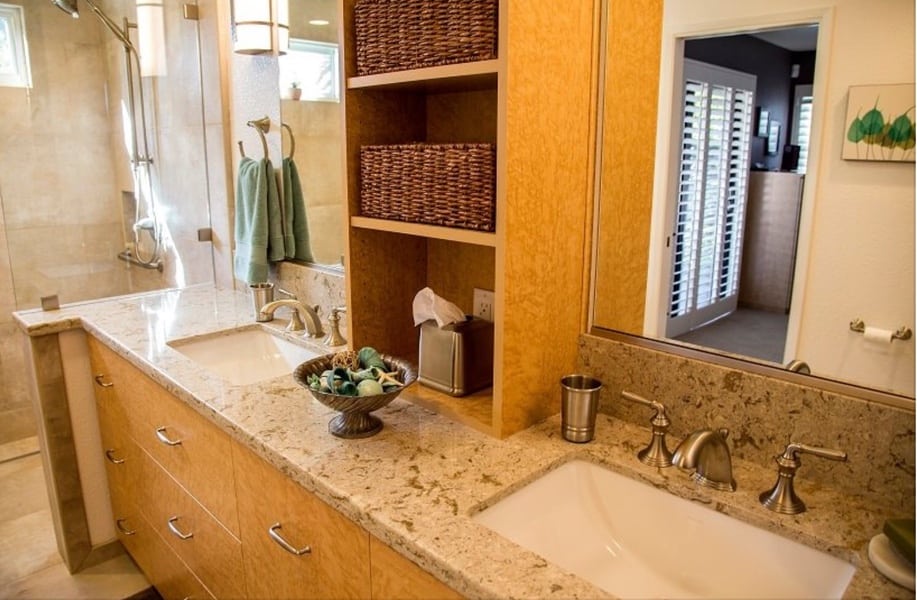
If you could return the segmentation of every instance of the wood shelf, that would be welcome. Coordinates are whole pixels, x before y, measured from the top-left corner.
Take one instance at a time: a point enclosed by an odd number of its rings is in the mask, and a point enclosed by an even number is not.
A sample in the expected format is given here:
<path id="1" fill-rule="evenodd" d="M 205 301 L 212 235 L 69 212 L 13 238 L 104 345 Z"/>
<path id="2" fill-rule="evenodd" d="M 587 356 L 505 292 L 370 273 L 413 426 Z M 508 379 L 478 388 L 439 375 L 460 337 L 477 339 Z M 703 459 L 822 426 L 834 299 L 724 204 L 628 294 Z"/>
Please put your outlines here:
<path id="1" fill-rule="evenodd" d="M 418 383 L 405 390 L 405 391 L 398 397 L 423 407 L 487 434 L 494 435 L 493 420 L 493 388 L 487 388 L 464 397 L 453 397 Z"/>
<path id="2" fill-rule="evenodd" d="M 499 59 L 432 67 L 387 73 L 353 77 L 348 78 L 346 86 L 350 89 L 394 89 L 406 91 L 443 92 L 496 88 Z"/>
<path id="3" fill-rule="evenodd" d="M 357 228 L 368 229 L 457 242 L 489 247 L 497 247 L 497 238 L 495 233 L 484 232 L 436 226 L 357 216 L 352 216 L 351 225 Z"/>

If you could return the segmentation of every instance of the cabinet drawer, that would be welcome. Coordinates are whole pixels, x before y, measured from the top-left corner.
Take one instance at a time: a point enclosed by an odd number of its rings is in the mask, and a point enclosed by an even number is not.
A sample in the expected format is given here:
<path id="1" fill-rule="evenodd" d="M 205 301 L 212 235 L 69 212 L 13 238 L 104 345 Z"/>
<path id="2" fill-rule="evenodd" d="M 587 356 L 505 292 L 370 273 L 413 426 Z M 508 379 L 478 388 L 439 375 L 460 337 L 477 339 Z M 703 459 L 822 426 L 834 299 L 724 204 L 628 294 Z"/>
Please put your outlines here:
<path id="1" fill-rule="evenodd" d="M 239 535 L 229 437 L 131 364 L 98 341 L 90 337 L 90 358 L 96 375 L 102 375 L 96 386 L 98 403 L 108 409 L 114 420 L 123 419 L 126 429 L 140 447 L 152 456 L 203 505 L 212 513 L 235 535 Z"/>
<path id="2" fill-rule="evenodd" d="M 140 514 L 138 509 L 116 512 L 116 524 L 119 539 L 150 582 L 165 600 L 194 598 L 202 600 L 214 598 L 207 589 L 159 536 L 152 527 Z"/>
<path id="3" fill-rule="evenodd" d="M 370 539 L 372 586 L 372 600 L 458 600 L 463 597 L 406 558 L 402 556 L 374 537 Z"/>
<path id="4" fill-rule="evenodd" d="M 96 405 L 99 422 L 105 466 L 110 489 L 126 490 L 136 490 L 140 475 L 141 464 L 139 454 L 140 450 L 128 434 L 126 424 L 116 411 L 114 412 L 101 402 Z"/>
<path id="5" fill-rule="evenodd" d="M 369 598 L 371 594 L 369 572 L 369 534 L 354 523 L 286 477 L 279 471 L 239 444 L 234 442 L 233 447 L 246 580 L 251 598 Z"/>
<path id="6" fill-rule="evenodd" d="M 191 496 L 154 461 L 144 453 L 142 463 L 142 481 L 140 487 L 143 500 L 140 505 L 142 514 L 166 543 L 217 598 L 236 598 L 245 596 L 245 585 L 243 576 L 241 543 L 223 525 Z"/>

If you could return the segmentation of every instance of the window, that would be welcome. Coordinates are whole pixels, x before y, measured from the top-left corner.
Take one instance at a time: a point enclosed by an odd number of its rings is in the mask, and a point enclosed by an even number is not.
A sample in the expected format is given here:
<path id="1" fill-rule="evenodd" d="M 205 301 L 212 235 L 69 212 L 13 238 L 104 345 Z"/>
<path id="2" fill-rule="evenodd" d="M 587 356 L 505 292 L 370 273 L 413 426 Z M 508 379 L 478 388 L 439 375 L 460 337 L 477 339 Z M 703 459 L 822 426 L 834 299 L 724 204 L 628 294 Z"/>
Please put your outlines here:
<path id="1" fill-rule="evenodd" d="M 796 85 L 794 96 L 795 96 L 793 113 L 792 144 L 800 146 L 798 166 L 796 172 L 805 174 L 806 170 L 810 136 L 813 97 L 812 92 L 812 85 Z"/>
<path id="2" fill-rule="evenodd" d="M 0 86 L 13 87 L 31 87 L 31 81 L 22 6 L 0 4 Z"/>
<path id="3" fill-rule="evenodd" d="M 684 74 L 682 128 L 677 202 L 675 212 L 673 262 L 668 312 L 667 337 L 674 337 L 735 309 L 739 282 L 756 80 L 754 76 L 685 59 Z"/>
<path id="4" fill-rule="evenodd" d="M 287 54 L 279 58 L 279 82 L 282 95 L 295 84 L 302 90 L 301 100 L 340 102 L 340 73 L 338 44 L 332 44 L 291 38 Z"/>

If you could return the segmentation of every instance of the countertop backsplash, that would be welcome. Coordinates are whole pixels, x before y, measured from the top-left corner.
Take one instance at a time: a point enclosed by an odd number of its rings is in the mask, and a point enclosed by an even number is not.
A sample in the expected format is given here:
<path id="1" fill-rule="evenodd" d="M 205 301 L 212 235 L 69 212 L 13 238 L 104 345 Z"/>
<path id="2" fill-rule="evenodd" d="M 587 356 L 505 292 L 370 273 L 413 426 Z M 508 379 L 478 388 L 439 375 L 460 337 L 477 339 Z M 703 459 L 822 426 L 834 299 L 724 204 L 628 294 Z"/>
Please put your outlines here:
<path id="1" fill-rule="evenodd" d="M 913 510 L 915 498 L 915 412 L 910 411 L 689 358 L 589 335 L 582 335 L 579 340 L 578 369 L 604 382 L 599 411 L 647 428 L 653 410 L 621 398 L 621 391 L 626 390 L 663 403 L 672 422 L 669 432 L 670 450 L 691 431 L 706 427 L 729 428 L 729 445 L 737 457 L 776 470 L 774 459 L 790 441 L 846 451 L 849 457 L 845 463 L 805 456 L 795 479 L 831 486 L 881 506 Z"/>

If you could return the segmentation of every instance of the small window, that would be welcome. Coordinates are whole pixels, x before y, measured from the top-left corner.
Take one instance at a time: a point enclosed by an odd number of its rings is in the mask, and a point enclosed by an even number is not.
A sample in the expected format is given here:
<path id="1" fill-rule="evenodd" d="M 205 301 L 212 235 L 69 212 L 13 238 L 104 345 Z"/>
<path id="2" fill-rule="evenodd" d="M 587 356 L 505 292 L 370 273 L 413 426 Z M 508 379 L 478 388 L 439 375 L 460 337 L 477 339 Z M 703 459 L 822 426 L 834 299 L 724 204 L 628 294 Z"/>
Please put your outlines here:
<path id="1" fill-rule="evenodd" d="M 794 95 L 794 118 L 792 132 L 792 143 L 800 147 L 798 166 L 796 172 L 805 174 L 807 166 L 811 125 L 813 96 L 812 91 L 812 85 L 796 85 Z"/>
<path id="2" fill-rule="evenodd" d="M 300 100 L 336 102 L 340 102 L 340 82 L 339 49 L 337 44 L 318 42 L 291 38 L 287 54 L 279 58 L 279 82 L 282 95 L 294 85 L 302 89 Z"/>
<path id="3" fill-rule="evenodd" d="M 0 86 L 13 87 L 31 87 L 31 81 L 22 7 L 8 4 L 0 4 Z"/>

